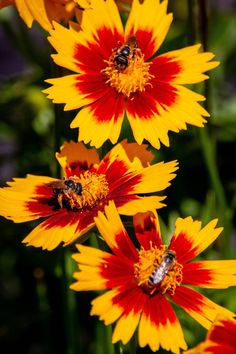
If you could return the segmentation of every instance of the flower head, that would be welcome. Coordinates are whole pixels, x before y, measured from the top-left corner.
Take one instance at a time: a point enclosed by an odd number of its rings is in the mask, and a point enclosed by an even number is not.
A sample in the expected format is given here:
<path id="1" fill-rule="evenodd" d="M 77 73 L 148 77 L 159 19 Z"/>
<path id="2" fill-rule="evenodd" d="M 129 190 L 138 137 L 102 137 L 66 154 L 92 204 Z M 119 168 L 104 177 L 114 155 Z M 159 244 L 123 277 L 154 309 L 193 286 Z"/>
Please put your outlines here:
<path id="1" fill-rule="evenodd" d="M 30 29 L 34 20 L 36 20 L 45 30 L 49 31 L 52 27 L 52 20 L 59 22 L 63 20 L 64 22 L 68 22 L 68 20 L 72 19 L 79 10 L 82 9 L 78 4 L 76 0 L 0 0 L 0 9 L 6 6 L 15 5 L 17 10 L 22 18 Z M 80 0 L 85 1 L 87 0 Z"/>
<path id="2" fill-rule="evenodd" d="M 133 215 L 139 211 L 145 211 L 164 206 L 163 202 L 164 196 L 140 196 L 140 194 L 157 192 L 163 190 L 170 185 L 170 181 L 176 176 L 173 172 L 177 169 L 177 162 L 173 161 L 166 163 L 161 162 L 150 166 L 148 162 L 154 156 L 146 150 L 146 146 L 139 146 L 135 143 L 128 143 L 124 141 L 117 145 L 100 161 L 96 149 L 88 149 L 81 143 L 70 142 L 63 145 L 60 152 L 56 156 L 64 172 L 64 177 L 60 179 L 42 176 L 29 175 L 25 178 L 15 178 L 13 182 L 8 182 L 8 187 L 0 188 L 0 215 L 17 222 L 21 222 L 33 220 L 40 218 L 46 218 L 22 241 L 30 245 L 50 250 L 54 248 L 61 242 L 66 244 L 70 243 L 82 235 L 94 226 L 94 218 L 99 211 L 103 211 L 105 206 L 110 200 L 114 200 L 120 213 L 126 215 Z M 141 159 L 145 167 L 142 166 Z"/>
<path id="3" fill-rule="evenodd" d="M 236 322 L 235 318 L 230 318 L 223 316 L 217 316 L 217 317 L 212 326 L 208 332 L 206 340 L 198 345 L 198 346 L 185 352 L 187 354 L 234 354 L 236 349 Z"/>
<path id="4" fill-rule="evenodd" d="M 153 351 L 158 350 L 160 346 L 175 353 L 179 353 L 180 348 L 187 349 L 179 321 L 169 301 L 178 305 L 203 326 L 209 328 L 214 320 L 217 313 L 233 316 L 230 311 L 218 305 L 187 285 L 205 288 L 226 288 L 236 284 L 235 260 L 199 261 L 190 262 L 211 244 L 218 236 L 223 228 L 216 228 L 217 220 L 213 220 L 202 228 L 200 221 L 195 221 L 190 217 L 177 219 L 174 232 L 169 245 L 163 245 L 157 216 L 154 212 L 140 213 L 133 217 L 136 237 L 140 247 L 136 248 L 122 224 L 114 204 L 111 202 L 105 209 L 105 214 L 99 213 L 95 220 L 98 229 L 112 252 L 110 253 L 83 245 L 77 245 L 79 252 L 72 257 L 78 262 L 80 271 L 73 274 L 77 281 L 70 287 L 76 291 L 87 290 L 109 290 L 92 301 L 92 315 L 98 315 L 107 325 L 117 321 L 113 334 L 112 340 L 114 343 L 120 340 L 124 343 L 128 342 L 138 326 L 138 340 L 141 348 L 148 344 Z"/>
<path id="5" fill-rule="evenodd" d="M 201 53 L 199 44 L 162 54 L 152 59 L 164 40 L 172 21 L 172 14 L 167 14 L 167 1 L 151 0 L 133 0 L 131 10 L 124 29 L 114 0 L 91 0 L 88 8 L 84 10 L 81 24 L 79 28 L 75 23 L 68 29 L 56 23 L 50 34 L 49 41 L 58 53 L 53 55 L 54 62 L 74 72 L 75 73 L 59 78 L 46 80 L 52 85 L 44 91 L 56 103 L 65 103 L 65 110 L 80 109 L 71 124 L 71 128 L 79 128 L 79 139 L 98 148 L 109 138 L 113 144 L 118 141 L 125 112 L 131 126 L 135 140 L 140 144 L 145 139 L 158 149 L 161 143 L 169 147 L 168 131 L 178 132 L 183 129 L 187 129 L 187 124 L 202 127 L 208 114 L 198 102 L 205 98 L 182 85 L 201 82 L 209 77 L 203 73 L 219 65 L 217 61 L 210 61 L 215 56 L 210 52 Z"/>

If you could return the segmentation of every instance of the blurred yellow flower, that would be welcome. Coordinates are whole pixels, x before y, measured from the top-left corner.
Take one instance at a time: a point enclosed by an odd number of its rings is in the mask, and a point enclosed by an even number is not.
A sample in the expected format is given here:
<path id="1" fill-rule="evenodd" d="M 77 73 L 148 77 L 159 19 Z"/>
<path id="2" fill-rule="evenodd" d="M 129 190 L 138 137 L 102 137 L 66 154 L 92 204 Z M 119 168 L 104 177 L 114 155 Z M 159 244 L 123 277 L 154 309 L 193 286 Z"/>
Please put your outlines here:
<path id="1" fill-rule="evenodd" d="M 58 22 L 62 21 L 66 22 L 75 16 L 76 10 L 82 9 L 75 0 L 0 0 L 0 9 L 7 6 L 11 5 L 15 5 L 17 10 L 22 18 L 30 29 L 34 20 L 38 22 L 44 29 L 48 31 L 52 28 L 52 21 L 54 20 Z"/>

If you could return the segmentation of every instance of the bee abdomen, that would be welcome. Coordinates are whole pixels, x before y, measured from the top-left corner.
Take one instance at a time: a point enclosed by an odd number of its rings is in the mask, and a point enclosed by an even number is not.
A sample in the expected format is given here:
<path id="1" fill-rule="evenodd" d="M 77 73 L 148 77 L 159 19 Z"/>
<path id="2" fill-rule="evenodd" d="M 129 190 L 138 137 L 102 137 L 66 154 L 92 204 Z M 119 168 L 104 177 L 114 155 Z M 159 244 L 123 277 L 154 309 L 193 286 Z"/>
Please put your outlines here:
<path id="1" fill-rule="evenodd" d="M 117 55 L 114 59 L 114 63 L 117 68 L 123 70 L 121 69 L 125 69 L 128 66 L 129 62 L 127 58 L 125 56 L 121 55 Z"/>
<path id="2" fill-rule="evenodd" d="M 165 267 L 164 267 L 160 265 L 157 269 L 155 269 L 149 278 L 148 283 L 151 285 L 156 285 L 160 283 L 163 279 L 165 275 Z"/>

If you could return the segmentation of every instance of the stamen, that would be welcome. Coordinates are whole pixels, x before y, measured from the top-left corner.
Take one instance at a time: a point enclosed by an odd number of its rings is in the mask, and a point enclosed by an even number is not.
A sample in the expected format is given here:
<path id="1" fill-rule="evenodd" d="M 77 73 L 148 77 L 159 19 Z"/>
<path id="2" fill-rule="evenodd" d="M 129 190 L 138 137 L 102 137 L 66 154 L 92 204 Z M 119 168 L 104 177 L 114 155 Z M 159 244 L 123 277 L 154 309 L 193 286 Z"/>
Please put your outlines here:
<path id="1" fill-rule="evenodd" d="M 124 70 L 121 70 L 115 66 L 114 59 L 114 53 L 107 62 L 107 60 L 104 61 L 108 64 L 106 68 L 102 70 L 102 74 L 103 72 L 107 78 L 106 83 L 113 87 L 120 93 L 129 98 L 131 94 L 137 91 L 145 91 L 147 85 L 152 86 L 150 81 L 154 76 L 148 72 L 152 63 L 146 62 L 144 60 L 144 56 L 139 49 L 133 57 L 129 58 L 129 62 L 127 66 Z"/>
<path id="2" fill-rule="evenodd" d="M 173 255 L 175 252 L 167 250 L 166 244 L 158 248 L 152 245 L 151 241 L 149 250 L 141 248 L 139 252 L 139 260 L 134 266 L 134 274 L 139 286 L 140 286 L 147 292 L 151 295 L 156 292 L 161 292 L 163 295 L 167 292 L 173 295 L 177 286 L 181 284 L 183 278 L 182 274 L 182 270 L 183 266 L 179 263 L 178 263 Z M 173 259 L 171 261 L 170 255 L 172 254 Z"/>
<path id="3" fill-rule="evenodd" d="M 109 188 L 108 183 L 104 174 L 98 174 L 89 171 L 85 171 L 84 173 L 79 176 L 70 177 L 77 186 L 79 186 L 78 190 L 69 187 L 61 189 L 60 188 L 57 194 L 57 199 L 60 207 L 64 207 L 70 210 L 77 211 L 82 211 L 93 208 L 104 200 L 109 192 Z"/>

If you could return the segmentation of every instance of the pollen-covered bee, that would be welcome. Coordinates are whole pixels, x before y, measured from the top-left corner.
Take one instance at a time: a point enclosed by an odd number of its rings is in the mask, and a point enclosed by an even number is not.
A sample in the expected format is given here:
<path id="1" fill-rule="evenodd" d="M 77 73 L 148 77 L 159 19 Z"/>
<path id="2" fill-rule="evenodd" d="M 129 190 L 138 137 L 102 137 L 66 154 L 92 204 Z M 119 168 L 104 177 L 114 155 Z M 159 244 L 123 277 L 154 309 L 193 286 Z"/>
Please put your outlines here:
<path id="1" fill-rule="evenodd" d="M 148 281 L 149 285 L 156 285 L 160 283 L 161 283 L 165 276 L 171 268 L 175 265 L 176 261 L 176 255 L 174 251 L 168 250 L 163 254 L 163 259 L 159 266 L 153 271 Z"/>
<path id="2" fill-rule="evenodd" d="M 135 58 L 137 52 L 141 50 L 138 48 L 138 44 L 135 36 L 130 36 L 132 37 L 129 37 L 125 44 L 119 48 L 115 50 L 114 59 L 113 58 L 114 64 L 114 65 L 118 70 L 122 71 L 126 69 L 129 65 L 131 59 Z"/>
<path id="3" fill-rule="evenodd" d="M 77 195 L 81 195 L 82 191 L 82 186 L 80 182 L 76 181 L 75 182 L 75 177 L 70 177 L 68 178 L 63 180 L 52 182 L 47 186 L 51 186 L 49 187 L 53 188 L 53 193 L 57 195 L 57 194 L 62 192 L 65 193 L 75 192 Z"/>
<path id="4" fill-rule="evenodd" d="M 58 201 L 59 204 L 61 208 L 63 207 L 62 200 L 63 202 L 63 197 L 64 195 L 68 197 L 70 193 L 74 193 L 79 196 L 82 195 L 83 188 L 81 183 L 77 181 L 78 177 L 72 176 L 71 177 L 60 180 L 53 182 L 47 184 L 48 187 L 52 188 L 53 194 L 57 197 Z"/>

